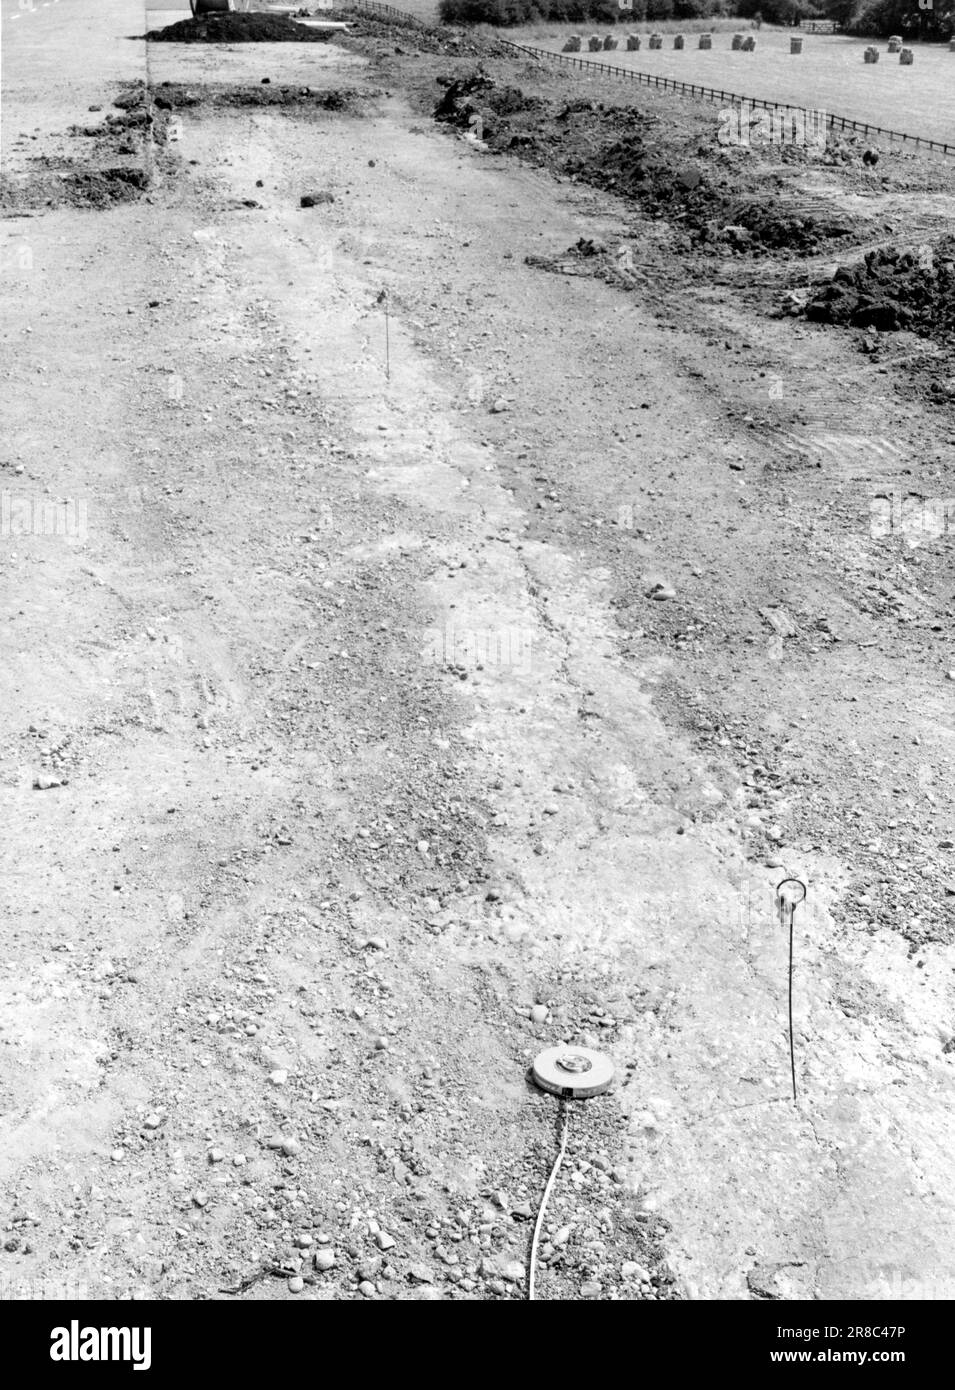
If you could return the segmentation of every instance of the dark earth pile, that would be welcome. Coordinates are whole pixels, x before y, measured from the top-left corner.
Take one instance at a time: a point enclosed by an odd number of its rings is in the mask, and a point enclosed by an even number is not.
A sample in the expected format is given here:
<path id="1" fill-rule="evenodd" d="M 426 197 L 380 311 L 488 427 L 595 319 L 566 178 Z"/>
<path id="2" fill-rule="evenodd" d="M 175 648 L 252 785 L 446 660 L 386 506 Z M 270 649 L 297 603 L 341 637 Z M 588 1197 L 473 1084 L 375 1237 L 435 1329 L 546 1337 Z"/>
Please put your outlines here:
<path id="1" fill-rule="evenodd" d="M 150 177 L 144 169 L 131 166 L 85 172 L 70 173 L 63 181 L 62 201 L 71 205 L 103 209 L 117 204 L 135 200 L 150 187 Z"/>
<path id="2" fill-rule="evenodd" d="M 689 154 L 676 158 L 658 119 L 629 107 L 606 105 L 587 99 L 558 103 L 524 95 L 518 88 L 497 84 L 481 69 L 470 76 L 439 80 L 445 89 L 434 111 L 434 118 L 472 132 L 496 151 L 508 151 L 582 181 L 638 202 L 646 214 L 677 221 L 690 246 L 699 251 L 716 254 L 810 254 L 825 242 L 851 234 L 851 226 L 844 218 L 792 212 L 769 192 L 758 198 L 737 192 L 731 179 L 705 170 L 713 151 L 701 148 L 699 164 Z M 752 186 L 751 168 L 739 186 Z"/>
<path id="3" fill-rule="evenodd" d="M 323 12 L 323 17 L 347 20 L 350 26 L 347 41 L 350 47 L 356 47 L 369 56 L 386 59 L 393 55 L 405 56 L 419 54 L 465 57 L 513 59 L 513 51 L 506 43 L 502 43 L 487 35 L 478 35 L 441 25 L 427 24 L 412 17 L 381 16 L 351 11 Z"/>
<path id="4" fill-rule="evenodd" d="M 472 126 L 472 118 L 478 118 L 481 122 L 484 140 L 488 140 L 495 135 L 506 136 L 509 132 L 506 121 L 501 119 L 524 111 L 546 112 L 546 104 L 542 99 L 526 96 L 519 88 L 498 84 L 481 71 L 471 76 L 447 82 L 444 93 L 434 111 L 435 119 L 467 128 Z"/>
<path id="5" fill-rule="evenodd" d="M 75 169 L 35 173 L 25 180 L 0 179 L 0 210 L 9 211 L 71 207 L 101 211 L 125 203 L 137 200 L 150 186 L 149 177 L 145 170 L 133 166 L 97 169 Z"/>
<path id="6" fill-rule="evenodd" d="M 191 86 L 179 83 L 163 82 L 155 91 L 154 104 L 159 112 L 196 107 L 210 108 L 231 107 L 295 107 L 301 110 L 345 111 L 353 108 L 365 94 L 349 88 L 315 89 L 307 87 L 259 83 L 253 85 Z"/>
<path id="7" fill-rule="evenodd" d="M 187 19 L 148 33 L 145 38 L 158 42 L 197 43 L 285 42 L 343 42 L 378 58 L 411 54 L 439 54 L 455 56 L 511 56 L 510 50 L 492 38 L 474 38 L 446 27 L 420 24 L 412 18 L 376 17 L 351 11 L 323 11 L 320 18 L 348 22 L 350 31 L 322 32 L 297 23 L 291 17 L 249 13 L 233 13 L 206 17 L 200 20 Z"/>
<path id="8" fill-rule="evenodd" d="M 147 33 L 145 37 L 154 42 L 199 43 L 291 42 L 327 42 L 330 36 L 329 32 L 300 25 L 287 16 L 252 13 L 224 13 L 196 19 L 186 19 Z"/>
<path id="9" fill-rule="evenodd" d="M 730 187 L 716 186 L 695 162 L 676 169 L 667 153 L 650 148 L 641 134 L 633 134 L 606 147 L 595 168 L 568 166 L 568 172 L 574 172 L 598 186 L 640 201 L 646 211 L 663 218 L 679 217 L 682 226 L 698 248 L 718 245 L 722 251 L 810 255 L 825 241 L 850 234 L 850 228 L 846 221 L 792 214 L 775 198 L 736 197 Z"/>
<path id="10" fill-rule="evenodd" d="M 806 317 L 818 322 L 883 331 L 909 330 L 921 336 L 942 339 L 955 335 L 955 238 L 949 237 L 918 253 L 891 248 L 871 251 L 860 265 L 839 268 L 828 284 L 817 292 L 806 304 Z"/>
<path id="11" fill-rule="evenodd" d="M 112 139 L 118 137 L 123 137 L 136 132 L 150 132 L 154 123 L 154 115 L 145 102 L 140 102 L 135 108 L 125 109 L 121 115 L 107 114 L 102 122 L 88 125 L 76 125 L 69 127 L 67 134 L 102 139 Z"/>

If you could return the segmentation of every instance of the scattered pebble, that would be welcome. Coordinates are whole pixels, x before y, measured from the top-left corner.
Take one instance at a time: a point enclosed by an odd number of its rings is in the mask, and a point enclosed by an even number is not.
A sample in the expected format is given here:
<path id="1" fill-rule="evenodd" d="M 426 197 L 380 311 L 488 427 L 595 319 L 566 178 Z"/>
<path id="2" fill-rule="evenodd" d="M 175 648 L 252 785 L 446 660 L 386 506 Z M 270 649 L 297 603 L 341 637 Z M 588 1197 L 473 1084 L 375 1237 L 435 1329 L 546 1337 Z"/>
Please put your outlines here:
<path id="1" fill-rule="evenodd" d="M 66 779 L 52 776 L 45 774 L 39 774 L 34 778 L 33 785 L 34 789 L 43 790 L 58 788 L 67 784 Z"/>

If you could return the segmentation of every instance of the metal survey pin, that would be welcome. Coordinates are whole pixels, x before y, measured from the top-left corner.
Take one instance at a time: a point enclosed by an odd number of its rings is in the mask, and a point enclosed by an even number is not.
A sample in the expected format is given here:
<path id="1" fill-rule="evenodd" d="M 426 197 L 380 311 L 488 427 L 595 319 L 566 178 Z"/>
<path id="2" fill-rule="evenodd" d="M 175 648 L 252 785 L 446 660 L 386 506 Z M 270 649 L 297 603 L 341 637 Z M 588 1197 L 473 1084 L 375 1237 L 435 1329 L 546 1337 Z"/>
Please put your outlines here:
<path id="1" fill-rule="evenodd" d="M 776 890 L 780 924 L 789 934 L 788 1005 L 788 1015 L 792 1086 L 794 1104 L 797 1099 L 797 1091 L 794 1048 L 793 1008 L 793 966 L 794 914 L 796 906 L 806 898 L 807 890 L 805 883 L 795 878 L 786 878 L 778 884 Z"/>
<path id="2" fill-rule="evenodd" d="M 390 340 L 389 323 L 388 292 L 386 288 L 382 288 L 376 299 L 376 303 L 382 306 L 384 315 L 385 325 L 386 357 L 386 379 L 390 381 Z"/>

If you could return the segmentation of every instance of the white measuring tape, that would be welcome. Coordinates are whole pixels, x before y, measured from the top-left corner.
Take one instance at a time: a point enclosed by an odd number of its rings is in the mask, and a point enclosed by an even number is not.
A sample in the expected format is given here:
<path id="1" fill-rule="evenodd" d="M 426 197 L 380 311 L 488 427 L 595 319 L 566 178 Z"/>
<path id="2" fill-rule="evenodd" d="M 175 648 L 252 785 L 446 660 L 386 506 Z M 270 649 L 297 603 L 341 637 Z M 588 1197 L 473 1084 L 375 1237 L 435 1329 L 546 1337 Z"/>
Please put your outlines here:
<path id="1" fill-rule="evenodd" d="M 549 1048 L 538 1055 L 532 1066 L 532 1078 L 540 1088 L 560 1098 L 562 1115 L 559 1149 L 544 1190 L 532 1237 L 528 1272 L 527 1293 L 529 1302 L 534 1300 L 538 1243 L 549 1198 L 566 1151 L 570 1114 L 568 1102 L 574 1099 L 584 1099 L 604 1093 L 612 1083 L 614 1072 L 613 1064 L 609 1057 L 592 1049 L 565 1044 Z"/>

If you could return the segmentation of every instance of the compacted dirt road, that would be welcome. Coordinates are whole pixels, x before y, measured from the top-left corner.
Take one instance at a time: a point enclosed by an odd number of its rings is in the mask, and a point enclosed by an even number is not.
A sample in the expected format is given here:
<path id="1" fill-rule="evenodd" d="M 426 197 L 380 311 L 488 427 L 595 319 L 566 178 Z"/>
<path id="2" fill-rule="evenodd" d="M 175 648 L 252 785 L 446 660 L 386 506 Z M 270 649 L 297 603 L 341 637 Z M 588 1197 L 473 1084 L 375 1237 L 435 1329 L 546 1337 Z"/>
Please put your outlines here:
<path id="1" fill-rule="evenodd" d="M 626 292 L 607 280 L 544 273 L 523 258 L 557 254 L 581 237 L 634 238 L 633 214 L 610 196 L 509 161 L 433 126 L 388 68 L 338 46 L 146 47 L 126 39 L 156 104 L 125 155 L 153 161 L 150 190 L 104 209 L 10 193 L 3 235 L 2 803 L 0 1282 L 5 1296 L 383 1298 L 523 1297 L 529 1230 L 554 1153 L 557 1106 L 524 1076 L 537 1050 L 567 1037 L 606 1049 L 618 1068 L 611 1094 L 573 1107 L 569 1151 L 543 1233 L 539 1296 L 553 1299 L 951 1297 L 953 1292 L 951 750 L 951 598 L 943 536 L 917 546 L 870 534 L 867 495 L 844 476 L 773 466 L 802 409 L 836 419 L 845 402 L 946 484 L 952 420 L 896 395 L 847 340 L 812 329 L 765 317 L 727 286 Z M 795 1012 L 799 1105 L 790 1098 L 785 941 L 773 909 L 773 885 L 789 871 L 810 885 L 797 925 Z M 71 116 L 111 103 L 135 74 L 117 69 Z M 858 599 L 879 588 L 913 606 L 906 622 Z M 141 33 L 142 19 L 116 7 L 115 34 Z M 289 97 L 268 107 L 260 89 L 285 85 Z M 10 174 L 46 178 L 24 155 Z"/>

